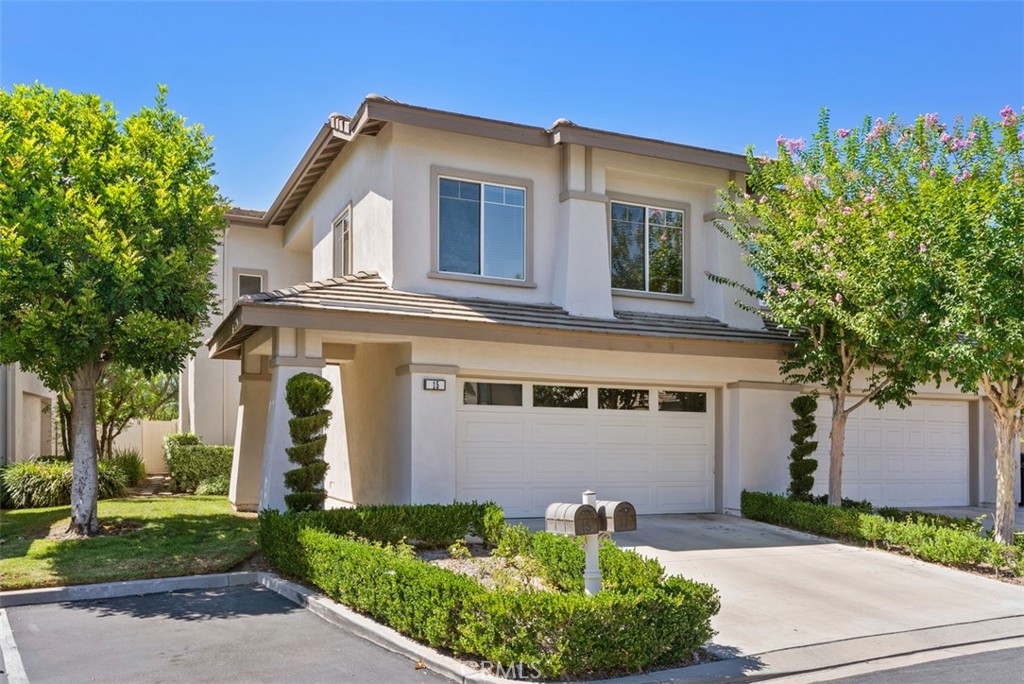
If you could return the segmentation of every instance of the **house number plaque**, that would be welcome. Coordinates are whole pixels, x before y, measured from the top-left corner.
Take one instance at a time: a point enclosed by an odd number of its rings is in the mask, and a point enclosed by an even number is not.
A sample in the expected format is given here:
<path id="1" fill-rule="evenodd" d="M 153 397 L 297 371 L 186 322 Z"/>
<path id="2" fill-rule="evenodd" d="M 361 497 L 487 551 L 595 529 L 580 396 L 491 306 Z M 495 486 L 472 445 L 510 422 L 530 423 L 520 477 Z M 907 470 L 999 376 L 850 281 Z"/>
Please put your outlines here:
<path id="1" fill-rule="evenodd" d="M 446 379 L 430 378 L 426 378 L 424 381 L 424 390 L 433 391 L 446 391 Z"/>

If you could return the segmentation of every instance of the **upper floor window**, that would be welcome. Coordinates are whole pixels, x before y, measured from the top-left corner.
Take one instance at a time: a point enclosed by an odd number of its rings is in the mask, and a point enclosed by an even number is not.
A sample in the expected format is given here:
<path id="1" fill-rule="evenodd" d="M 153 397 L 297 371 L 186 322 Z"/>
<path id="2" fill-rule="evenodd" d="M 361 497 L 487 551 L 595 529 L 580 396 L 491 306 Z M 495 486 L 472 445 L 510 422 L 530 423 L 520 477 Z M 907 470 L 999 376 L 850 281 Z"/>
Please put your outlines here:
<path id="1" fill-rule="evenodd" d="M 334 276 L 340 276 L 352 273 L 351 215 L 351 208 L 346 208 L 335 220 L 333 224 L 334 256 Z"/>
<path id="2" fill-rule="evenodd" d="M 442 176 L 438 176 L 437 256 L 438 271 L 442 272 L 522 281 L 526 279 L 526 211 L 527 189 L 523 187 Z"/>
<path id="3" fill-rule="evenodd" d="M 685 210 L 620 202 L 611 202 L 611 279 L 613 288 L 646 292 L 679 295 L 686 294 L 684 284 Z"/>
<path id="4" fill-rule="evenodd" d="M 234 300 L 242 296 L 257 294 L 263 292 L 267 289 L 265 285 L 267 280 L 267 271 L 263 270 L 241 268 L 237 267 L 233 270 L 234 282 Z"/>

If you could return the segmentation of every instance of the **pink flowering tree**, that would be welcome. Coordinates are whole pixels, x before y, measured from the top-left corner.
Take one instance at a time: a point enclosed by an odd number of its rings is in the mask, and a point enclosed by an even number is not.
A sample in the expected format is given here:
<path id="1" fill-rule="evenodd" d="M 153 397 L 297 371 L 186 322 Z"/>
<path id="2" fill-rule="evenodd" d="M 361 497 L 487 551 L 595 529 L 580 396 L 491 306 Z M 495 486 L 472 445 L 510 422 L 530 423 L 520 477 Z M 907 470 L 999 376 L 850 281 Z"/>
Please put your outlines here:
<path id="1" fill-rule="evenodd" d="M 764 279 L 760 290 L 710 273 L 711 280 L 736 286 L 759 300 L 763 307 L 739 305 L 763 314 L 774 324 L 792 332 L 793 346 L 780 369 L 789 382 L 819 386 L 831 402 L 828 502 L 833 506 L 841 503 L 845 430 L 849 416 L 866 403 L 908 405 L 916 384 L 929 376 L 928 362 L 919 346 L 929 321 L 918 313 L 923 287 L 915 271 L 897 267 L 928 247 L 915 237 L 916 224 L 903 198 L 905 179 L 893 171 L 894 122 L 867 120 L 862 128 L 830 130 L 828 112 L 824 112 L 812 141 L 779 139 L 775 159 L 747 154 L 751 170 L 744 186 L 734 184 L 722 199 L 722 217 L 716 227 L 743 247 L 746 262 Z"/>
<path id="2" fill-rule="evenodd" d="M 929 319 L 935 321 L 927 355 L 939 378 L 949 377 L 962 391 L 985 396 L 994 419 L 997 501 L 994 529 L 996 540 L 1013 543 L 1016 500 L 1014 483 L 1017 466 L 1016 439 L 1021 435 L 1024 400 L 1024 144 L 1019 113 L 1007 105 L 995 122 L 979 115 L 966 124 L 958 120 L 946 125 L 934 114 L 922 116 L 892 144 L 901 144 L 907 151 L 892 158 L 910 162 L 901 165 L 902 184 L 918 224 L 918 234 L 912 237 L 928 247 L 917 259 L 922 280 L 928 283 Z"/>

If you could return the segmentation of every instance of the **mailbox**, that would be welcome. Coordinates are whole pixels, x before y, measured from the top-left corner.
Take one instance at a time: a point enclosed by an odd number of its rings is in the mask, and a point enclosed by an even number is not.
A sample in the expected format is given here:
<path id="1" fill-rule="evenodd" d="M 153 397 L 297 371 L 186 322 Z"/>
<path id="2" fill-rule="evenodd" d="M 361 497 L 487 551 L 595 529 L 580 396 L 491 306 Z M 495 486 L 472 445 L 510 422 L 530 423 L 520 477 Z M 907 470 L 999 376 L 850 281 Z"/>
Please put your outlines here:
<path id="1" fill-rule="evenodd" d="M 625 501 L 597 501 L 596 508 L 602 531 L 613 532 L 620 532 L 637 530 L 636 509 L 631 503 Z"/>
<path id="2" fill-rule="evenodd" d="M 545 509 L 546 531 L 568 536 L 575 536 L 596 535 L 601 531 L 601 523 L 597 511 L 594 506 L 587 504 L 552 503 Z"/>

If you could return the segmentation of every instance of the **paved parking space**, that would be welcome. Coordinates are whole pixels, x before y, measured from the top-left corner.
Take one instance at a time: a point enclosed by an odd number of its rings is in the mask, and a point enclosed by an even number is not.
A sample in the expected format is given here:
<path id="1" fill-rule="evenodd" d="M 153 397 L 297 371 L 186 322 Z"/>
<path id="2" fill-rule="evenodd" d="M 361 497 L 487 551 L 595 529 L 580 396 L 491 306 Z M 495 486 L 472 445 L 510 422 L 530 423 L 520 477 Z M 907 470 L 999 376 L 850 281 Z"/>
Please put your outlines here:
<path id="1" fill-rule="evenodd" d="M 412 660 L 381 648 L 328 623 L 263 587 L 243 587 L 189 591 L 96 601 L 16 607 L 4 609 L 26 677 L 33 684 L 80 682 L 156 683 L 163 682 L 331 682 L 446 682 L 442 677 L 427 670 L 416 670 Z M 7 660 L 11 640 L 0 637 Z M 12 669 L 9 684 L 23 684 Z"/>

